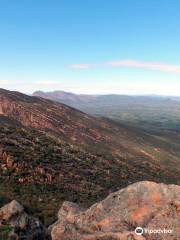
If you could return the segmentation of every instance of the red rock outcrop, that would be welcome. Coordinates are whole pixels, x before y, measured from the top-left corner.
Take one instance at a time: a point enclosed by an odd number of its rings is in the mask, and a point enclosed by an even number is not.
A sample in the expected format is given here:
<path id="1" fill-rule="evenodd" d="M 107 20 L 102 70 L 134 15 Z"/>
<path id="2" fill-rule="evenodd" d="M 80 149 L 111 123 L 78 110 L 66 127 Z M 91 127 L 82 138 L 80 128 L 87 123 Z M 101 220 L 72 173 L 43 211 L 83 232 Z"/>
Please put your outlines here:
<path id="1" fill-rule="evenodd" d="M 23 126 L 35 128 L 39 130 L 48 131 L 55 133 L 64 137 L 70 139 L 74 142 L 95 141 L 95 142 L 104 141 L 106 142 L 108 140 L 108 136 L 106 134 L 102 134 L 102 130 L 104 130 L 108 127 L 110 127 L 110 125 L 102 120 L 98 122 L 97 119 L 63 104 L 53 102 L 48 100 L 42 99 L 36 97 L 32 97 L 22 94 L 18 92 L 11 92 L 0 88 L 0 115 L 2 115 L 13 119 L 21 123 Z M 78 130 L 81 129 L 81 131 Z"/>
<path id="2" fill-rule="evenodd" d="M 180 186 L 172 185 L 159 184 L 152 182 L 145 181 L 133 184 L 117 192 L 111 194 L 104 200 L 94 205 L 85 211 L 81 211 L 77 205 L 72 203 L 66 202 L 62 205 L 58 215 L 58 221 L 49 228 L 53 240 L 134 240 L 159 240 L 163 239 L 170 240 L 180 240 Z M 135 230 L 138 226 L 144 229 L 143 235 L 136 235 Z"/>

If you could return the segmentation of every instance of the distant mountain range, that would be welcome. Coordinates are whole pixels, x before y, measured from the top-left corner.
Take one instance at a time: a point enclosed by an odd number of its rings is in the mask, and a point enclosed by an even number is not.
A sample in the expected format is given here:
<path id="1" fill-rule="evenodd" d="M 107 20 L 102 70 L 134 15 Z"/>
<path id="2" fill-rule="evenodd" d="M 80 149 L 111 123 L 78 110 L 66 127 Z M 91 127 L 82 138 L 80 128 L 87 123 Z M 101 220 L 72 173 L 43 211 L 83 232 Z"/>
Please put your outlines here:
<path id="1" fill-rule="evenodd" d="M 74 103 L 81 103 L 92 102 L 96 100 L 96 99 L 100 96 L 96 95 L 76 94 L 68 92 L 62 91 L 45 92 L 41 91 L 37 91 L 33 93 L 33 96 L 36 96 L 48 99 L 55 101 L 63 102 L 67 104 Z"/>
<path id="2" fill-rule="evenodd" d="M 58 91 L 46 92 L 40 91 L 36 91 L 31 95 L 49 99 L 55 101 L 67 103 L 83 103 L 91 103 L 99 101 L 104 101 L 109 103 L 118 104 L 122 101 L 126 101 L 130 102 L 134 101 L 136 102 L 140 101 L 142 102 L 144 100 L 149 102 L 150 101 L 154 102 L 155 101 L 180 101 L 180 97 L 172 96 L 151 95 L 134 95 L 110 94 L 106 94 L 102 95 L 102 94 L 97 95 L 83 94 L 77 94 L 69 92 L 61 91 L 56 90 Z"/>
<path id="3" fill-rule="evenodd" d="M 104 103 L 114 104 L 118 104 L 123 101 L 127 101 L 130 103 L 136 101 L 136 102 L 141 101 L 141 102 L 144 100 L 149 102 L 150 101 L 154 102 L 155 101 L 168 101 L 172 100 L 176 101 L 180 101 L 180 97 L 167 96 L 153 95 L 132 95 L 112 94 L 106 94 L 102 95 L 102 94 L 97 95 L 83 94 L 77 94 L 69 92 L 61 91 L 56 90 L 58 91 L 46 92 L 40 91 L 36 91 L 31 95 L 53 100 L 54 101 L 63 102 L 67 104 L 72 104 L 79 103 L 77 104 L 89 103 L 100 102 L 104 101 Z"/>
<path id="4" fill-rule="evenodd" d="M 0 89 L 0 200 L 1 205 L 13 199 L 20 200 L 26 207 L 30 207 L 35 214 L 48 224 L 52 222 L 59 206 L 60 202 L 67 200 L 80 203 L 86 207 L 108 195 L 109 192 L 114 191 L 129 184 L 142 180 L 150 180 L 158 182 L 173 183 L 180 184 L 179 171 L 180 173 L 180 135 L 173 131 L 165 130 L 157 132 L 150 128 L 145 130 L 135 126 L 130 126 L 129 124 L 111 121 L 111 119 L 91 116 L 81 111 L 63 104 L 42 98 L 29 96 L 16 92 Z M 91 96 L 88 101 L 92 101 Z"/>
<path id="5" fill-rule="evenodd" d="M 49 99 L 66 104 L 89 114 L 96 116 L 104 117 L 109 118 L 118 122 L 125 122 L 130 124 L 139 126 L 147 128 L 167 128 L 180 129 L 180 97 L 162 96 L 155 95 L 143 96 L 134 96 L 110 94 L 108 95 L 79 95 L 71 93 L 61 91 L 47 92 L 38 91 L 33 93 L 33 96 L 37 96 L 42 98 Z"/>

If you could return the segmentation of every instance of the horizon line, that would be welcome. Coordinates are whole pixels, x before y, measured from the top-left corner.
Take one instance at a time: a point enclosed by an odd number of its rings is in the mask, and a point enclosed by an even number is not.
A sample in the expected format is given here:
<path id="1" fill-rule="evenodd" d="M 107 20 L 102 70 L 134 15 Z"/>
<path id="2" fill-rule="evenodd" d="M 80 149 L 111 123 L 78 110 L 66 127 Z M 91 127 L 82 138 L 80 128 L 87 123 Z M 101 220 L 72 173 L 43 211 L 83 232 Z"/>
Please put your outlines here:
<path id="1" fill-rule="evenodd" d="M 17 92 L 31 96 L 33 96 L 34 93 L 39 92 L 45 93 L 62 92 L 76 95 L 80 95 L 95 96 L 104 96 L 108 95 L 123 96 L 136 96 L 154 97 L 152 96 L 157 97 L 180 97 L 180 95 L 172 95 L 164 94 L 148 93 L 149 94 L 143 93 L 136 93 L 138 94 L 132 93 L 115 93 L 111 92 L 107 93 L 77 93 L 74 91 L 57 90 L 46 91 L 40 90 L 36 90 L 30 93 L 31 92 L 26 92 L 19 90 L 10 90 L 5 88 L 1 88 L 0 86 L 0 89 L 12 92 Z"/>

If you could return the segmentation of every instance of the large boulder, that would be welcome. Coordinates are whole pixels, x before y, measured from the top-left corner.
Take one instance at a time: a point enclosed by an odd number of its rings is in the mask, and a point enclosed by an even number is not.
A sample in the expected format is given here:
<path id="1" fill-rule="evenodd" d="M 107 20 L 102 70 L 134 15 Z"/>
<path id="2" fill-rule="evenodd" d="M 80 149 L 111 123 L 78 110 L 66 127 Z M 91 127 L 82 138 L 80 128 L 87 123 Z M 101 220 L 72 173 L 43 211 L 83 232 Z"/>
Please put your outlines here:
<path id="1" fill-rule="evenodd" d="M 172 185 L 159 184 L 152 182 L 145 181 L 133 184 L 117 192 L 111 194 L 104 200 L 94 205 L 85 211 L 81 211 L 76 204 L 65 202 L 60 209 L 58 216 L 58 221 L 48 229 L 51 233 L 52 240 L 134 240 L 164 240 L 162 239 L 171 240 L 180 240 L 180 186 Z M 136 227 L 144 228 L 141 236 L 138 230 L 135 234 Z"/>
<path id="2" fill-rule="evenodd" d="M 24 211 L 24 207 L 17 202 L 17 201 L 13 200 L 13 201 L 1 208 L 0 209 L 0 239 L 7 239 L 18 240 L 22 239 L 29 240 L 43 240 L 47 239 L 47 235 L 45 227 L 43 226 L 39 220 L 30 216 Z"/>

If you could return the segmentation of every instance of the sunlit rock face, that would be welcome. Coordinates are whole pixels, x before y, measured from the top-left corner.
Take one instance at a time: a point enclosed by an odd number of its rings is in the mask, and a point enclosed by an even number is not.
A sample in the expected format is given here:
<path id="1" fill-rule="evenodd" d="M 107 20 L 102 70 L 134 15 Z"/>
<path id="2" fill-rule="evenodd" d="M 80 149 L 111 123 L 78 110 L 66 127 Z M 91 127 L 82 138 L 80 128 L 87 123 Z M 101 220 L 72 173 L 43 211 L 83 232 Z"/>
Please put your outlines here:
<path id="1" fill-rule="evenodd" d="M 172 185 L 159 184 L 152 182 L 145 181 L 133 184 L 117 192 L 111 194 L 104 200 L 94 205 L 85 211 L 80 210 L 76 204 L 65 202 L 60 209 L 57 222 L 49 228 L 53 240 L 67 240 L 69 239 L 78 240 L 132 240 L 130 239 L 140 240 L 144 239 L 148 240 L 161 239 L 171 240 L 180 239 L 180 186 Z M 134 232 L 137 227 L 142 227 L 144 231 L 143 235 L 138 235 Z M 156 231 L 152 233 L 146 231 L 154 230 Z M 155 232 L 158 230 L 163 230 L 159 233 Z"/>

